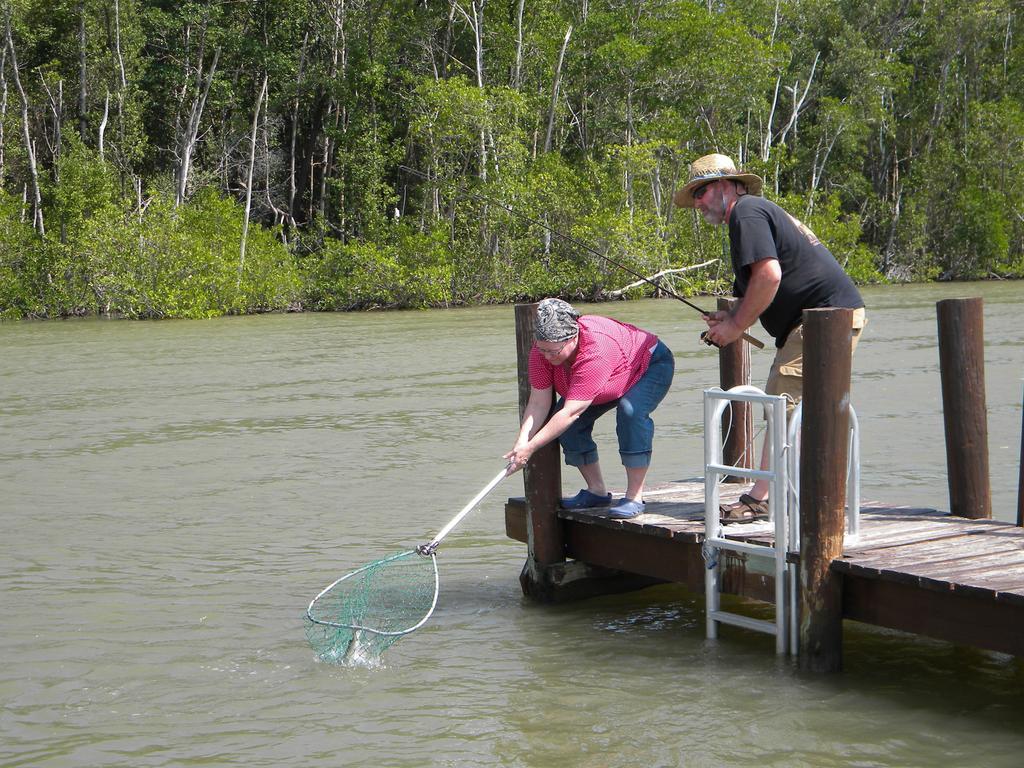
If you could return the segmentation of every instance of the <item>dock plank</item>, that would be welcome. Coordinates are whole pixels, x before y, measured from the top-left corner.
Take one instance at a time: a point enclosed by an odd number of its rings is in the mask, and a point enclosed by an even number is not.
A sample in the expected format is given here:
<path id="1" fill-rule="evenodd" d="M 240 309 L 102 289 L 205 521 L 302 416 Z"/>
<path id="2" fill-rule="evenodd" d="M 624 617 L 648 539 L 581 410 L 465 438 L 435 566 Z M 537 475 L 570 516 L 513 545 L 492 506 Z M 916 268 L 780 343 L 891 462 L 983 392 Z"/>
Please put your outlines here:
<path id="1" fill-rule="evenodd" d="M 943 582 L 952 585 L 968 585 L 974 583 L 974 580 L 997 574 L 1005 569 L 1024 564 L 1024 553 L 1009 554 L 1003 553 L 988 553 L 977 555 L 971 559 L 956 558 L 928 563 L 906 564 L 888 569 L 891 572 L 907 573 L 935 583 Z"/>
<path id="2" fill-rule="evenodd" d="M 961 535 L 925 540 L 897 547 L 877 548 L 855 558 L 861 567 L 870 567 L 877 564 L 892 568 L 907 565 L 918 565 L 933 562 L 972 558 L 977 556 L 1001 552 L 1010 553 L 1024 551 L 1024 539 L 1018 540 L 988 536 L 982 533 L 969 533 Z"/>

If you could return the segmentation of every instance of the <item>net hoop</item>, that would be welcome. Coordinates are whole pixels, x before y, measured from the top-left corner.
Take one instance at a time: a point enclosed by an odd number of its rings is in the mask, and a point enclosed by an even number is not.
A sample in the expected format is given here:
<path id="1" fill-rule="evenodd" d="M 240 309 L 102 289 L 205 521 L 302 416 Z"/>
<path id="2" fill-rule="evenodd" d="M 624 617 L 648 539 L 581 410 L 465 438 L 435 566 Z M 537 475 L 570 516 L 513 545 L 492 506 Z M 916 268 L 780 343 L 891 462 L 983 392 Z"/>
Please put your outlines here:
<path id="1" fill-rule="evenodd" d="M 307 608 L 306 617 L 315 624 L 337 628 L 358 630 L 381 636 L 403 636 L 416 630 L 427 622 L 435 610 L 439 595 L 439 575 L 436 556 L 433 552 L 428 553 L 432 561 L 434 581 L 434 591 L 430 608 L 419 622 L 409 628 L 398 631 L 385 631 L 356 624 L 332 622 L 316 618 L 313 614 L 314 607 L 319 600 L 337 585 L 372 568 L 376 568 L 393 561 L 414 554 L 418 556 L 427 556 L 415 550 L 408 550 L 368 564 L 346 574 L 326 587 L 312 600 Z"/>

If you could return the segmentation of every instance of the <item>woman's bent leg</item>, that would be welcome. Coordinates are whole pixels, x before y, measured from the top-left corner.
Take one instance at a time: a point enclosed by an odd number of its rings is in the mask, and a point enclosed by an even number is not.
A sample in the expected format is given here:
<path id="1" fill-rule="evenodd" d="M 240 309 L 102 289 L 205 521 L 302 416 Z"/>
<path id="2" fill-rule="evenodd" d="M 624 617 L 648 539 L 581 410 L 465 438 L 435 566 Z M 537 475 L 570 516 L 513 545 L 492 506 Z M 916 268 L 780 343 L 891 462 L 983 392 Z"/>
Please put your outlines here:
<path id="1" fill-rule="evenodd" d="M 617 433 L 622 464 L 628 469 L 645 469 L 650 465 L 654 432 L 654 423 L 650 416 L 668 392 L 674 375 L 674 358 L 670 350 L 660 341 L 653 354 L 648 368 L 643 377 L 617 402 Z M 633 473 L 639 481 L 642 490 L 642 477 L 637 472 Z"/>

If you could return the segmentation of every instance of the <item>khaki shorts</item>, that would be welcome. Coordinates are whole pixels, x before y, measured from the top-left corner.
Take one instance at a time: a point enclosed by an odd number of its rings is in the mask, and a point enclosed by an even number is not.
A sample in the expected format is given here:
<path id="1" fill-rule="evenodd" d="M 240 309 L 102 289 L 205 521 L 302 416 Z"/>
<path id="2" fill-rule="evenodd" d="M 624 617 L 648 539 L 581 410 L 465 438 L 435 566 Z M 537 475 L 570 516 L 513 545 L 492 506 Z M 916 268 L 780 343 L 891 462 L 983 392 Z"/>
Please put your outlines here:
<path id="1" fill-rule="evenodd" d="M 787 398 L 787 413 L 791 411 L 802 398 L 803 390 L 802 360 L 803 344 L 803 328 L 802 323 L 791 331 L 784 346 L 777 350 L 766 384 L 766 394 L 783 395 Z M 855 350 L 867 321 L 864 307 L 853 310 L 852 323 L 852 338 L 851 355 Z"/>

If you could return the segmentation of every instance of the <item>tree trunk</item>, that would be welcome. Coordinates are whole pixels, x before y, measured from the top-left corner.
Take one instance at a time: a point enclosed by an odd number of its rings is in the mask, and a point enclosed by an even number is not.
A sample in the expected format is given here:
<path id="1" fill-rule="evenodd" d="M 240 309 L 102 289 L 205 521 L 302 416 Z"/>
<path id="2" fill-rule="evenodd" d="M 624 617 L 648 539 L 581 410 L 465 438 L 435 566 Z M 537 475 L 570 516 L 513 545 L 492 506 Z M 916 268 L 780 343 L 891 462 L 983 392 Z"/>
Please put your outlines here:
<path id="1" fill-rule="evenodd" d="M 196 73 L 196 88 L 187 122 L 179 138 L 179 165 L 177 170 L 176 199 L 176 206 L 184 202 L 192 157 L 197 141 L 202 115 L 216 69 L 220 53 L 220 48 L 216 48 L 204 84 L 203 79 L 203 54 L 201 49 L 197 64 Z"/>
<path id="2" fill-rule="evenodd" d="M 476 71 L 478 88 L 484 92 L 483 38 L 483 26 L 484 20 L 483 15 L 485 0 L 474 0 L 471 6 L 473 10 L 473 26 L 475 41 L 475 51 Z M 483 182 L 487 180 L 488 155 L 487 144 L 487 128 L 485 124 L 481 126 L 480 135 L 481 156 L 480 165 L 480 177 Z M 486 216 L 481 220 L 486 222 Z"/>
<path id="3" fill-rule="evenodd" d="M 317 210 L 326 223 L 327 212 L 327 188 L 332 169 L 332 161 L 336 147 L 332 134 L 338 128 L 340 121 L 340 103 L 331 96 L 328 100 L 327 106 L 323 113 L 322 132 L 324 138 L 320 166 L 321 170 L 317 206 Z M 331 62 L 328 74 L 329 83 L 336 80 L 346 45 L 345 27 L 346 9 L 345 0 L 341 0 L 332 6 L 330 14 L 334 28 L 331 46 Z M 328 123 L 333 115 L 333 126 Z"/>
<path id="4" fill-rule="evenodd" d="M 35 149 L 31 138 L 29 121 L 28 100 L 21 83 L 18 68 L 16 53 L 13 40 L 11 26 L 10 9 L 8 9 L 6 20 L 6 43 L 11 56 L 13 78 L 21 99 L 23 136 L 30 173 L 34 206 L 33 215 L 33 226 L 39 232 L 40 236 L 45 236 L 45 229 Z"/>
<path id="5" fill-rule="evenodd" d="M 544 153 L 546 154 L 551 151 L 551 146 L 560 87 L 561 74 L 565 55 L 573 29 L 571 23 L 567 29 L 559 55 L 554 75 L 554 80 L 552 90 L 552 97 L 549 112 L 549 116 L 544 148 Z"/>
<path id="6" fill-rule="evenodd" d="M 293 103 L 290 137 L 289 168 L 289 196 L 287 209 L 289 225 L 296 228 L 295 210 L 297 191 L 297 165 L 296 160 L 300 99 L 304 77 L 305 65 L 309 35 L 308 29 L 304 36 L 302 48 L 300 55 L 296 84 L 296 91 Z"/>
<path id="7" fill-rule="evenodd" d="M 623 185 L 626 196 L 626 207 L 628 211 L 630 224 L 633 224 L 634 212 L 634 200 L 632 174 L 629 159 L 623 165 Z M 633 127 L 633 101 L 632 97 L 634 91 L 632 77 L 630 79 L 626 95 L 626 129 L 625 142 L 627 147 L 632 147 Z"/>
<path id="8" fill-rule="evenodd" d="M 348 50 L 346 30 L 345 24 L 347 16 L 344 1 L 341 10 L 340 51 L 340 75 L 342 79 L 346 78 L 348 70 Z M 347 240 L 347 203 L 345 178 L 341 180 L 344 182 L 339 185 L 338 214 L 339 218 L 339 226 L 343 239 Z M 336 106 L 335 117 L 335 130 L 340 127 L 342 135 L 345 139 L 347 146 L 347 138 L 349 118 L 348 104 L 339 102 Z M 341 172 L 346 173 L 347 167 Z"/>
<path id="9" fill-rule="evenodd" d="M 87 68 L 86 45 L 86 30 L 84 0 L 79 0 L 78 4 L 79 20 L 79 72 L 80 80 L 78 102 L 78 120 L 80 139 L 85 143 L 88 131 L 87 112 Z"/>
<path id="10" fill-rule="evenodd" d="M 5 149 L 5 127 L 6 123 L 8 90 L 6 74 L 7 48 L 6 43 L 0 52 L 0 188 L 3 188 L 6 176 Z"/>
<path id="11" fill-rule="evenodd" d="M 769 159 L 772 145 L 772 128 L 774 117 L 778 102 L 778 97 L 782 76 L 781 71 L 776 80 L 773 93 L 772 101 L 767 120 L 762 136 L 761 149 L 761 154 L 762 160 L 766 161 Z"/>
<path id="12" fill-rule="evenodd" d="M 524 14 L 525 0 L 519 0 L 517 8 L 516 27 L 517 31 L 516 52 L 515 63 L 512 77 L 511 86 L 514 90 L 518 90 L 521 86 L 523 53 L 523 18 Z"/>
<path id="13" fill-rule="evenodd" d="M 117 59 L 121 90 L 127 89 L 127 81 L 125 67 L 121 48 L 120 33 L 119 8 L 119 0 L 113 0 L 114 14 L 115 51 Z"/>
<path id="14" fill-rule="evenodd" d="M 820 138 L 817 146 L 812 164 L 812 173 L 807 207 L 805 213 L 805 220 L 809 219 L 813 213 L 816 191 L 823 177 L 826 164 L 836 142 L 845 128 L 845 123 L 841 123 L 822 155 L 822 145 L 825 137 Z"/>
<path id="15" fill-rule="evenodd" d="M 454 2 L 450 7 L 441 48 L 441 54 L 442 68 L 441 75 L 443 79 L 447 79 L 450 75 L 451 51 L 454 32 L 454 23 L 456 11 L 456 5 Z"/>
<path id="16" fill-rule="evenodd" d="M 114 42 L 119 74 L 119 86 L 116 92 L 118 121 L 117 126 L 120 147 L 124 147 L 125 139 L 124 105 L 127 88 L 127 80 L 123 56 L 121 48 L 119 9 L 119 0 L 114 0 L 113 4 L 114 12 Z M 122 186 L 124 183 L 124 175 L 122 170 L 121 179 Z"/>
<path id="17" fill-rule="evenodd" d="M 483 41 L 483 28 L 484 18 L 483 13 L 486 0 L 473 0 L 470 4 L 470 13 L 463 9 L 458 2 L 453 2 L 453 9 L 458 11 L 466 22 L 473 34 L 475 53 L 475 71 L 478 88 L 483 92 L 484 86 Z M 488 152 L 488 132 L 486 124 L 481 124 L 479 132 L 480 162 L 479 177 L 485 182 L 487 178 Z"/>
<path id="18" fill-rule="evenodd" d="M 264 74 L 260 92 L 257 98 L 253 117 L 249 159 L 247 173 L 245 210 L 240 248 L 240 253 L 236 289 L 240 289 L 241 282 L 244 268 L 247 238 L 251 208 L 253 175 L 254 171 L 257 133 L 259 122 L 260 109 L 267 91 L 268 83 L 268 75 Z"/>
<path id="19" fill-rule="evenodd" d="M 54 181 L 59 184 L 59 163 L 62 145 L 63 103 L 63 80 L 58 81 L 56 98 L 52 93 L 43 76 L 39 75 L 47 95 L 53 117 L 54 126 L 52 143 L 48 140 L 44 124 L 43 136 L 47 143 L 53 163 Z"/>
<path id="20" fill-rule="evenodd" d="M 274 225 L 283 224 L 288 220 L 288 212 L 280 208 L 275 204 L 271 193 L 270 162 L 272 156 L 269 141 L 269 123 L 268 119 L 269 107 L 269 92 L 265 96 L 265 107 L 262 112 L 263 125 L 262 129 L 264 161 L 263 165 L 264 171 L 264 186 L 267 205 L 274 212 Z M 281 234 L 283 243 L 288 247 L 289 241 L 288 232 L 282 227 Z"/>
<path id="21" fill-rule="evenodd" d="M 108 120 L 110 96 L 109 90 L 107 90 L 104 103 L 104 110 L 98 132 L 98 152 L 101 162 L 104 158 L 104 135 Z"/>

